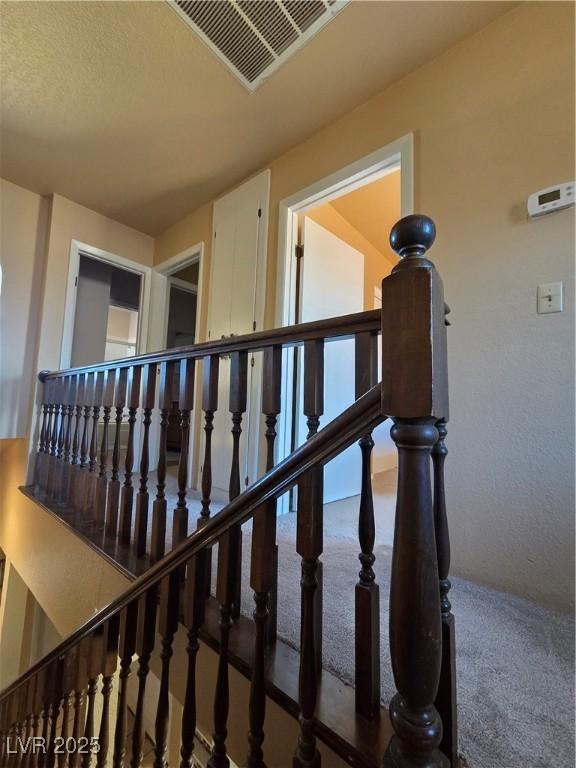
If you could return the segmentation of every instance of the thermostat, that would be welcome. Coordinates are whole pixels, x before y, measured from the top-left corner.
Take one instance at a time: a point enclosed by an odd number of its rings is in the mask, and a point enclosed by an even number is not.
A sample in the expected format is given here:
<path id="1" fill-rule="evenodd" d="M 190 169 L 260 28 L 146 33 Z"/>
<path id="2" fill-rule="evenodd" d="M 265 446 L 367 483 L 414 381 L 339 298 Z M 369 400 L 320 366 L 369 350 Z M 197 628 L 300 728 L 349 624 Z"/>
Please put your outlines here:
<path id="1" fill-rule="evenodd" d="M 539 217 L 559 210 L 574 206 L 574 196 L 575 182 L 567 182 L 543 189 L 531 195 L 528 199 L 527 206 L 529 218 Z"/>

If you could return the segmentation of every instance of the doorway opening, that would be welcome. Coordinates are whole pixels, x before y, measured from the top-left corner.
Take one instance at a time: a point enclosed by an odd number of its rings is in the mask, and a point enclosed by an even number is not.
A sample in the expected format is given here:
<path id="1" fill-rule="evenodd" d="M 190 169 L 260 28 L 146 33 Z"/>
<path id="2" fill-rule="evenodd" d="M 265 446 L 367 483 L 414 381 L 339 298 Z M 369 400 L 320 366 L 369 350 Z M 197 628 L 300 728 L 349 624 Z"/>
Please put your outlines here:
<path id="1" fill-rule="evenodd" d="M 412 211 L 412 136 L 406 137 L 298 193 L 281 203 L 278 299 L 278 320 L 283 324 L 306 322 L 375 309 L 381 306 L 381 282 L 398 260 L 388 243 L 389 229 L 400 217 Z M 320 423 L 325 425 L 355 401 L 354 365 L 354 339 L 344 339 L 326 344 L 324 355 L 324 413 Z M 306 441 L 307 428 L 301 406 L 303 387 L 302 352 L 296 349 L 286 353 L 283 412 L 285 416 L 279 430 L 281 458 Z M 341 503 L 360 494 L 360 452 L 355 445 L 325 467 L 324 503 Z M 375 430 L 373 459 L 374 490 L 388 485 L 381 476 L 396 466 L 396 453 L 385 425 Z M 283 503 L 282 512 L 293 510 L 294 502 L 293 497 Z"/>
<path id="2" fill-rule="evenodd" d="M 191 345 L 196 342 L 196 331 L 199 269 L 199 260 L 171 274 L 168 278 L 168 297 L 166 339 L 165 345 L 167 349 Z M 179 465 L 182 442 L 177 398 L 174 394 L 167 429 L 167 467 Z M 175 377 L 175 393 L 179 390 L 179 373 L 177 369 Z"/>
<path id="3" fill-rule="evenodd" d="M 150 269 L 138 263 L 73 240 L 71 246 L 60 363 L 61 368 L 74 367 L 133 356 L 147 350 L 148 310 L 150 291 Z"/>

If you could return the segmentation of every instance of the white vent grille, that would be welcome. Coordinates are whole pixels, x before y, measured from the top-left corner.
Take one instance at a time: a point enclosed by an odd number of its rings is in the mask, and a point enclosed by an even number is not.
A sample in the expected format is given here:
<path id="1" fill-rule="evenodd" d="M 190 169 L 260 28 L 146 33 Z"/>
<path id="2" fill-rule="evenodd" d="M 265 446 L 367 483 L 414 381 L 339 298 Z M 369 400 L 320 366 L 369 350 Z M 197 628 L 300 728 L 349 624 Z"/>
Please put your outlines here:
<path id="1" fill-rule="evenodd" d="M 173 9 L 185 20 L 226 64 L 249 90 L 254 90 L 342 9 L 350 0 L 167 0 Z"/>

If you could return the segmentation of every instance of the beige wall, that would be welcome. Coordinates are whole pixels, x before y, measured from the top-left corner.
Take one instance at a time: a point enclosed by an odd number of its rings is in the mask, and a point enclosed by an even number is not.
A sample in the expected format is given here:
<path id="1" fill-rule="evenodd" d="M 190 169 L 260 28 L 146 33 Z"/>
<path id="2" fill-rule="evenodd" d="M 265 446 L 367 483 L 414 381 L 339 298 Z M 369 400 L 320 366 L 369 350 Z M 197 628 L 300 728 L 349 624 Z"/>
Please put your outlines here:
<path id="1" fill-rule="evenodd" d="M 27 434 L 31 412 L 32 383 L 35 375 L 36 351 L 39 329 L 39 308 L 41 304 L 47 229 L 50 211 L 50 201 L 0 178 L 0 262 L 3 274 L 2 291 L 0 298 L 0 439 L 6 438 L 23 437 Z"/>
<path id="2" fill-rule="evenodd" d="M 151 237 L 119 223 L 55 194 L 53 198 L 47 253 L 46 272 L 38 364 L 39 369 L 59 369 L 66 294 L 66 277 L 68 270 L 71 240 L 75 240 L 148 266 L 153 264 L 154 241 Z"/>
<path id="3" fill-rule="evenodd" d="M 573 7 L 571 3 L 525 3 L 270 163 L 272 175 L 269 239 L 267 322 L 272 324 L 274 315 L 279 201 L 334 171 L 411 131 L 415 140 L 415 208 L 434 217 L 439 233 L 432 255 L 444 278 L 447 299 L 453 309 L 450 334 L 451 418 L 447 472 L 453 547 L 453 570 L 458 574 L 562 607 L 573 603 L 573 395 L 573 262 L 574 218 L 569 211 L 535 222 L 526 221 L 525 204 L 529 194 L 548 185 L 574 178 L 574 102 Z M 206 277 L 209 273 L 211 205 L 203 206 L 157 238 L 154 261 L 158 263 L 200 240 L 206 241 Z M 537 284 L 563 279 L 566 296 L 563 314 L 538 316 L 535 311 Z"/>

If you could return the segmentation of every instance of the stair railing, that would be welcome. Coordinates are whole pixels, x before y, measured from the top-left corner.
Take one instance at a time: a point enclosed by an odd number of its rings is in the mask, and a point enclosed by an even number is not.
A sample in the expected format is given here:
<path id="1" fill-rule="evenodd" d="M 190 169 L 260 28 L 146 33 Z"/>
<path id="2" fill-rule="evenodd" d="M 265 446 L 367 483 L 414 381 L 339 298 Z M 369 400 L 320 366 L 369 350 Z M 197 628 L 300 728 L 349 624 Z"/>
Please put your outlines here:
<path id="1" fill-rule="evenodd" d="M 131 750 L 131 767 L 140 765 L 147 676 L 157 628 L 161 638 L 161 673 L 154 738 L 156 768 L 165 766 L 172 646 L 182 604 L 189 662 L 182 731 L 181 767 L 191 766 L 195 727 L 195 662 L 210 582 L 210 549 L 219 542 L 216 597 L 220 605 L 219 667 L 214 702 L 214 729 L 209 768 L 228 768 L 226 743 L 229 701 L 228 645 L 232 624 L 240 609 L 241 524 L 253 517 L 250 585 L 254 593 L 255 645 L 249 711 L 250 721 L 247 766 L 264 767 L 265 671 L 266 646 L 274 639 L 277 561 L 275 499 L 297 484 L 297 551 L 301 558 L 300 736 L 293 763 L 294 768 L 320 767 L 315 728 L 322 632 L 323 464 L 357 440 L 362 454 L 362 486 L 359 511 L 360 571 L 356 592 L 356 708 L 361 718 L 380 717 L 379 598 L 374 569 L 374 515 L 370 466 L 373 428 L 386 417 L 393 419 L 392 437 L 399 451 L 398 487 L 390 602 L 390 652 L 397 691 L 389 708 L 394 734 L 384 756 L 384 766 L 402 768 L 457 766 L 453 619 L 448 598 L 449 547 L 443 484 L 447 406 L 445 305 L 440 277 L 425 255 L 435 236 L 433 221 L 420 215 L 403 218 L 392 230 L 391 243 L 402 259 L 383 283 L 383 309 L 118 361 L 42 375 L 44 390 L 34 490 L 35 498 L 72 507 L 79 520 L 101 534 L 102 546 L 111 541 L 149 566 L 123 595 L 100 612 L 0 695 L 0 722 L 3 739 L 2 766 L 14 764 L 7 749 L 16 737 L 42 735 L 51 747 L 37 765 L 54 765 L 54 743 L 69 722 L 62 713 L 74 712 L 72 732 L 99 740 L 98 766 L 105 765 L 110 749 L 115 765 L 123 765 L 126 727 L 126 693 L 134 652 L 138 659 L 138 694 Z M 178 410 L 183 443 L 187 443 L 194 400 L 194 368 L 197 359 L 203 360 L 202 405 L 206 438 L 202 480 L 202 512 L 195 532 L 188 538 L 187 477 L 188 457 L 183 449 L 178 472 L 178 500 L 173 519 L 172 551 L 165 555 L 166 511 L 166 437 L 175 379 L 178 383 Z M 273 467 L 277 419 L 280 408 L 282 346 L 304 344 L 304 412 L 308 419 L 309 440 L 278 465 Z M 262 409 L 266 419 L 267 473 L 240 494 L 239 457 L 242 417 L 246 410 L 248 354 L 255 349 L 264 352 Z M 211 517 L 211 425 L 218 405 L 219 358 L 230 354 L 230 398 L 233 444 L 229 505 Z M 353 335 L 356 342 L 356 403 L 318 432 L 323 409 L 324 341 Z M 149 439 L 159 364 L 160 443 L 156 497 L 152 503 L 151 546 L 147 552 Z M 134 437 L 138 408 L 143 409 L 139 489 L 133 487 Z M 108 725 L 112 680 L 119 660 L 120 668 L 117 716 L 112 735 Z M 127 412 L 128 437 L 122 482 L 120 432 Z M 382 385 L 377 385 L 377 334 L 382 331 Z M 102 714 L 98 730 L 93 715 L 99 677 Z M 434 494 L 430 469 L 431 457 L 434 469 Z"/>

